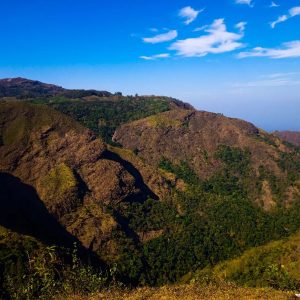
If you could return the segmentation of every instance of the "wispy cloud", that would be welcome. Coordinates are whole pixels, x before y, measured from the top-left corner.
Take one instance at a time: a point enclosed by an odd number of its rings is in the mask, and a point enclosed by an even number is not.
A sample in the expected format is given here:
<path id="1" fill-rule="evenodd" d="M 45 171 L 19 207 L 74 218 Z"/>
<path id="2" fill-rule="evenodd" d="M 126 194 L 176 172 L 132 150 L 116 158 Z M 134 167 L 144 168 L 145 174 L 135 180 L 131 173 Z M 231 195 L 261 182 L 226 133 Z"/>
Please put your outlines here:
<path id="1" fill-rule="evenodd" d="M 285 43 L 279 48 L 267 48 L 257 47 L 252 49 L 251 51 L 239 53 L 238 57 L 240 58 L 253 57 L 268 57 L 273 59 L 292 58 L 300 57 L 300 40 L 296 40 L 298 41 L 293 41 Z"/>
<path id="2" fill-rule="evenodd" d="M 234 84 L 235 89 L 236 88 L 255 87 L 270 87 L 289 86 L 293 86 L 300 85 L 300 80 L 293 80 L 282 78 L 278 78 L 280 79 L 273 79 L 267 80 L 255 81 L 243 83 L 238 83 Z"/>
<path id="3" fill-rule="evenodd" d="M 291 86 L 295 86 L 300 85 L 300 80 L 294 77 L 298 73 L 273 73 L 275 74 L 271 74 L 263 76 L 262 75 L 263 79 L 246 82 L 242 82 L 236 83 L 232 86 L 235 88 L 240 88 L 265 87 L 270 87 Z"/>
<path id="4" fill-rule="evenodd" d="M 140 56 L 141 59 L 146 60 L 156 60 L 162 58 L 169 58 L 170 56 L 170 54 L 166 53 L 162 53 L 164 54 L 158 54 L 150 56 Z"/>
<path id="5" fill-rule="evenodd" d="M 269 7 L 272 8 L 273 8 L 281 6 L 277 4 L 273 1 L 272 1 Z"/>
<path id="6" fill-rule="evenodd" d="M 175 42 L 171 45 L 169 49 L 177 51 L 177 54 L 182 56 L 189 57 L 201 57 L 205 56 L 210 53 L 212 54 L 216 54 L 233 51 L 244 46 L 239 41 L 245 34 L 241 31 L 237 33 L 228 32 L 225 24 L 223 19 L 217 19 L 204 31 L 208 34 L 195 38 L 190 38 L 183 40 L 179 40 Z M 245 27 L 245 23 L 244 26 L 239 26 L 240 30 L 243 30 Z"/>
<path id="7" fill-rule="evenodd" d="M 240 22 L 234 26 L 242 32 L 244 32 L 247 24 L 247 22 Z"/>
<path id="8" fill-rule="evenodd" d="M 278 19 L 270 23 L 271 28 L 275 29 L 273 28 L 275 28 L 277 24 L 284 22 L 287 20 L 288 20 L 289 17 L 286 15 L 281 15 L 283 16 L 279 16 Z"/>
<path id="9" fill-rule="evenodd" d="M 200 13 L 204 11 L 204 9 L 198 11 L 194 9 L 190 6 L 188 6 L 183 8 L 179 11 L 179 15 L 180 17 L 185 19 L 184 23 L 187 25 L 188 25 L 193 22 L 197 18 Z"/>
<path id="10" fill-rule="evenodd" d="M 270 23 L 271 28 L 275 28 L 277 24 L 287 21 L 287 20 L 296 16 L 300 15 L 300 6 L 296 7 L 294 7 L 289 10 L 288 12 L 289 13 L 278 17 L 277 20 L 274 21 Z"/>
<path id="11" fill-rule="evenodd" d="M 252 0 L 235 0 L 235 3 L 238 4 L 245 4 L 251 7 L 255 6 L 253 5 Z"/>
<path id="12" fill-rule="evenodd" d="M 171 30 L 167 32 L 162 34 L 156 35 L 152 37 L 149 37 L 143 38 L 143 40 L 145 43 L 149 43 L 153 44 L 170 41 L 174 39 L 178 36 L 178 34 L 176 30 Z"/>
<path id="13" fill-rule="evenodd" d="M 210 26 L 206 25 L 203 25 L 203 26 L 195 28 L 193 31 L 193 32 L 197 32 L 202 31 L 208 28 Z"/>
<path id="14" fill-rule="evenodd" d="M 262 77 L 267 78 L 278 78 L 289 77 L 299 74 L 298 72 L 290 72 L 284 73 L 280 72 L 282 73 L 274 73 L 262 76 Z"/>

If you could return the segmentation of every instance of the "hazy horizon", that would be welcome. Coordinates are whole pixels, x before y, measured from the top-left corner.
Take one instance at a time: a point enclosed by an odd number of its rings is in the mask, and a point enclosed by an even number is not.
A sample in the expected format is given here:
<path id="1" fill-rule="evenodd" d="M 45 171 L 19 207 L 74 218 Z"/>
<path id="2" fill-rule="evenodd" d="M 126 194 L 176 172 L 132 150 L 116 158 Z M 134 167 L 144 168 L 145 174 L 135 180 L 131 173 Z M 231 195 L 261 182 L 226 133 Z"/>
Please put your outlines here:
<path id="1" fill-rule="evenodd" d="M 300 76 L 299 68 L 300 56 L 300 1 L 239 0 L 225 0 L 215 4 L 207 0 L 173 1 L 144 1 L 138 0 L 120 1 L 114 0 L 109 3 L 103 1 L 89 0 L 62 1 L 54 0 L 46 4 L 38 0 L 33 0 L 22 3 L 16 0 L 0 4 L 0 21 L 4 42 L 0 50 L 0 78 L 23 77 L 59 85 L 68 88 L 90 88 L 115 92 L 120 91 L 124 94 L 152 94 L 170 96 L 192 104 L 195 108 L 221 113 L 227 116 L 245 119 L 266 130 L 300 130 L 299 112 Z"/>

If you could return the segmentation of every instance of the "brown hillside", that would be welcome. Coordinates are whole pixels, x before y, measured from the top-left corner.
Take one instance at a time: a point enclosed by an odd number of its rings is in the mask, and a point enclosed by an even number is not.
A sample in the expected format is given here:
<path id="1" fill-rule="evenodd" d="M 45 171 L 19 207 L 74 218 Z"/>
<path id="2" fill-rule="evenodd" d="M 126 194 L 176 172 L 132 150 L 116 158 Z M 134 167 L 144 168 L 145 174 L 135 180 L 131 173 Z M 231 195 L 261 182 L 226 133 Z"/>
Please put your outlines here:
<path id="1" fill-rule="evenodd" d="M 106 145 L 99 139 L 95 138 L 94 134 L 71 119 L 45 106 L 34 105 L 12 102 L 8 103 L 2 102 L 0 106 L 0 172 L 10 175 L 20 180 L 20 184 L 27 185 L 32 188 L 45 206 L 48 212 L 71 234 L 80 240 L 84 246 L 96 251 L 102 249 L 103 256 L 105 252 L 104 248 L 111 238 L 111 231 L 118 226 L 118 221 L 107 212 L 105 206 L 122 201 L 139 201 L 150 196 L 157 197 L 144 182 L 143 177 L 133 165 L 107 150 Z M 17 201 L 28 201 L 21 194 Z M 26 214 L 27 210 L 20 210 L 17 214 Z M 28 219 L 27 214 L 21 218 Z M 159 182 L 163 184 L 163 178 Z"/>
<path id="2" fill-rule="evenodd" d="M 300 147 L 300 132 L 294 131 L 274 131 L 276 132 L 272 133 L 281 139 L 294 145 Z"/>
<path id="3" fill-rule="evenodd" d="M 290 153 L 292 149 L 283 144 L 279 138 L 270 135 L 247 122 L 238 119 L 228 118 L 220 114 L 191 110 L 173 110 L 120 126 L 115 133 L 113 139 L 124 147 L 132 150 L 136 153 L 147 163 L 158 166 L 163 157 L 169 160 L 174 164 L 179 164 L 186 161 L 201 179 L 208 179 L 222 169 L 223 165 L 221 161 L 215 155 L 220 145 L 224 145 L 249 151 L 251 155 L 250 157 L 251 175 L 253 179 L 259 177 L 261 168 L 283 180 L 286 178 L 286 174 L 279 166 L 279 161 L 282 153 Z M 271 191 L 265 191 L 269 184 L 266 182 L 260 184 L 259 193 L 260 203 L 266 210 L 270 210 L 274 206 Z"/>

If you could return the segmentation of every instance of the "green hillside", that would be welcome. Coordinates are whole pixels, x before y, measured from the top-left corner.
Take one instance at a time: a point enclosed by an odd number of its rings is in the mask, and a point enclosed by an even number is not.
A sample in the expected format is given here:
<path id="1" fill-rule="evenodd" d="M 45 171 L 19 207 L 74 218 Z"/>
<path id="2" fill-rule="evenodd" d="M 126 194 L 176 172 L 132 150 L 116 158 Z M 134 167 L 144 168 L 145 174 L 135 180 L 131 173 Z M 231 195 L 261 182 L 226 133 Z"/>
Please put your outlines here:
<path id="1" fill-rule="evenodd" d="M 178 106 L 178 107 L 186 105 L 172 98 L 151 96 L 147 97 L 139 96 L 131 96 L 127 97 L 123 96 L 112 96 L 106 97 L 89 96 L 85 97 L 77 98 L 71 100 L 63 96 L 60 96 L 36 99 L 32 100 L 33 103 L 40 103 L 45 104 L 72 117 L 83 125 L 92 130 L 107 143 L 111 143 L 112 137 L 116 128 L 122 124 L 162 112 L 167 111 Z"/>
<path id="2" fill-rule="evenodd" d="M 288 238 L 270 243 L 260 247 L 253 248 L 243 253 L 240 257 L 217 264 L 216 266 L 197 271 L 193 276 L 195 282 L 206 280 L 216 281 L 221 280 L 233 281 L 240 285 L 251 287 L 270 287 L 278 289 L 292 290 L 296 290 L 300 288 L 300 232 L 298 232 Z"/>

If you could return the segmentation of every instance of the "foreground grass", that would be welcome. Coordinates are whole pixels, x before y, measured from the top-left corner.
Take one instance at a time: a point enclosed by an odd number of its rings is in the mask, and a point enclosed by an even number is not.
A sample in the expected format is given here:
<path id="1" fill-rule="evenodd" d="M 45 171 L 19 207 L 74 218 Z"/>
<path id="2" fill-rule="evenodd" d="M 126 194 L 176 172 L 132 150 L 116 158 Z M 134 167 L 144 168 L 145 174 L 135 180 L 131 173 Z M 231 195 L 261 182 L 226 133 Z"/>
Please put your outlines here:
<path id="1" fill-rule="evenodd" d="M 293 292 L 283 292 L 270 289 L 259 289 L 238 287 L 238 286 L 231 284 L 224 284 L 220 286 L 209 285 L 204 287 L 194 284 L 190 285 L 172 286 L 166 286 L 159 288 L 140 288 L 132 290 L 111 290 L 88 296 L 72 296 L 61 298 L 57 298 L 57 300 L 65 299 L 70 300 L 122 300 L 170 300 L 183 299 L 187 300 L 202 299 L 212 300 L 239 299 L 245 300 L 260 299 L 270 299 L 274 300 L 295 299 Z"/>

